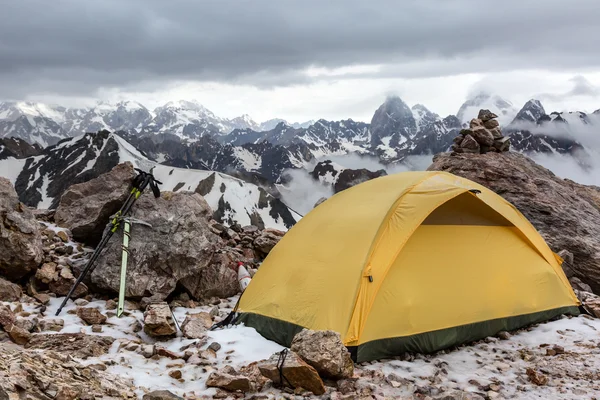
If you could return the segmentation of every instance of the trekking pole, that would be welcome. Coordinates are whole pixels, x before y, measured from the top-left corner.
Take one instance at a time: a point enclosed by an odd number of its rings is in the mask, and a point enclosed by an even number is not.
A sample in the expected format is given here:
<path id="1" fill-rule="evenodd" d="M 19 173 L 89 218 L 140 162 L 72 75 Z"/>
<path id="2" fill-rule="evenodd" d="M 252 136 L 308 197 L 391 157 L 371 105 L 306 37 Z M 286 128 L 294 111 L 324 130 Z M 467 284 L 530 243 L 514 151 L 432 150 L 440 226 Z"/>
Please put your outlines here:
<path id="1" fill-rule="evenodd" d="M 104 230 L 103 237 L 86 265 L 58 309 L 55 315 L 58 316 L 78 286 L 89 273 L 93 271 L 93 265 L 97 258 L 112 236 L 117 230 L 120 224 L 122 217 L 128 214 L 136 200 L 137 200 L 145 189 L 149 184 L 156 199 L 161 195 L 157 185 L 162 183 L 154 178 L 152 171 L 148 172 L 135 168 L 138 174 L 132 181 L 133 188 L 121 208 L 109 222 Z"/>
<path id="2" fill-rule="evenodd" d="M 132 223 L 137 223 L 152 227 L 149 223 L 129 217 L 123 217 L 123 234 L 122 257 L 121 271 L 117 315 L 120 318 L 124 311 L 124 303 L 126 284 L 126 273 L 128 260 L 129 250 L 129 241 L 131 238 L 130 230 Z"/>

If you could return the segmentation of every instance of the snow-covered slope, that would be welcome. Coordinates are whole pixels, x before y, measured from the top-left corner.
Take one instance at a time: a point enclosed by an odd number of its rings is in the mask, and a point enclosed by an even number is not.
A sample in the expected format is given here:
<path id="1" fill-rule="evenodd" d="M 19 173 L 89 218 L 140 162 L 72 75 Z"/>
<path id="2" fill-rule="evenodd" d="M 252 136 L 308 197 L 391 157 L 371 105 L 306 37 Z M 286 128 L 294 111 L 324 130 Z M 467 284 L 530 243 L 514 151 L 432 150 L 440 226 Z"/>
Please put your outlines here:
<path id="1" fill-rule="evenodd" d="M 142 153 L 124 139 L 107 131 L 103 131 L 95 134 L 87 134 L 64 140 L 58 144 L 45 149 L 41 155 L 24 159 L 9 157 L 0 161 L 0 175 L 8 177 L 14 184 L 21 201 L 30 206 L 41 208 L 55 208 L 63 192 L 72 184 L 86 181 L 110 170 L 119 163 L 130 161 L 135 167 L 148 171 L 153 168 L 154 176 L 164 184 L 159 189 L 166 191 L 188 190 L 198 192 L 204 196 L 213 210 L 217 220 L 229 225 L 237 222 L 242 225 L 251 224 L 285 230 L 297 222 L 300 216 L 291 210 L 277 198 L 261 187 L 219 172 L 197 170 L 163 165 L 150 160 Z"/>
<path id="2" fill-rule="evenodd" d="M 528 101 L 518 113 L 514 119 L 504 130 L 505 135 L 510 136 L 512 148 L 527 153 L 551 153 L 572 154 L 584 150 L 586 146 L 579 141 L 584 140 L 595 132 L 595 127 L 600 126 L 600 118 L 580 112 L 574 112 L 562 113 L 554 112 L 548 115 L 540 101 L 533 99 Z M 595 146 L 592 142 L 590 146 Z"/>

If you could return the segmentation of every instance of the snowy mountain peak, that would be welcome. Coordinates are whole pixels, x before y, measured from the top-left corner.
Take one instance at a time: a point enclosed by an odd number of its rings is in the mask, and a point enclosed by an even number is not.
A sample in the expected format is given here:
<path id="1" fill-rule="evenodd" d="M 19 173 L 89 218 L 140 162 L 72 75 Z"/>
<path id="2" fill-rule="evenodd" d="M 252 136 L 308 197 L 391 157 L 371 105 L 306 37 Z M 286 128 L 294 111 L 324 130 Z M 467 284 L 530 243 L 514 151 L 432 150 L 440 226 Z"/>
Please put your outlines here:
<path id="1" fill-rule="evenodd" d="M 512 121 L 511 125 L 520 122 L 527 122 L 536 123 L 540 117 L 542 117 L 546 112 L 540 101 L 535 99 L 529 100 L 517 114 L 513 121 Z"/>
<path id="2" fill-rule="evenodd" d="M 497 95 L 493 95 L 487 92 L 477 92 L 475 95 L 465 101 L 458 111 L 457 116 L 462 123 L 468 123 L 471 119 L 476 118 L 480 109 L 488 109 L 497 115 L 500 125 L 508 125 L 516 116 L 519 110 L 510 102 Z"/>

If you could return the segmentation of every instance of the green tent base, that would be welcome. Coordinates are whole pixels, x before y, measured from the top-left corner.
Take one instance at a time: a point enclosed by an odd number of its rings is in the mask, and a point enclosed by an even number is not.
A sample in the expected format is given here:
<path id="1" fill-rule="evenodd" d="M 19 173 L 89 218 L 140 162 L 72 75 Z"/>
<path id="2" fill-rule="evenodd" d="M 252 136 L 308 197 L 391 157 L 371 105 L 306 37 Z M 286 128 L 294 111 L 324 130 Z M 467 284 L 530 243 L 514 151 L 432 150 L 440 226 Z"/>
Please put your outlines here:
<path id="1" fill-rule="evenodd" d="M 414 353 L 429 354 L 461 344 L 465 344 L 493 336 L 502 331 L 513 331 L 534 324 L 547 321 L 562 315 L 569 315 L 576 316 L 582 313 L 580 307 L 574 306 L 569 306 L 523 315 L 485 321 L 403 337 L 380 339 L 349 348 L 353 361 L 358 363 L 389 358 L 405 353 Z M 243 323 L 245 326 L 252 327 L 265 338 L 286 347 L 290 347 L 294 336 L 302 330 L 301 326 L 288 322 L 252 313 L 240 313 L 235 320 L 235 324 Z"/>

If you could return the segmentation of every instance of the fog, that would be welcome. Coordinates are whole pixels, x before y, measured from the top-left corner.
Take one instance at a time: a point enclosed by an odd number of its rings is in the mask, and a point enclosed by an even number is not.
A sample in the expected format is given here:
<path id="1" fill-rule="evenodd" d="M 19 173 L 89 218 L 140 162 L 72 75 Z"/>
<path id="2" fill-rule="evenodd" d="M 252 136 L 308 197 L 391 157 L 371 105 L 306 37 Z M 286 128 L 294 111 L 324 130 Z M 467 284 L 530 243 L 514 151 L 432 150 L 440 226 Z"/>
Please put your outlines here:
<path id="1" fill-rule="evenodd" d="M 334 194 L 333 188 L 329 185 L 327 185 L 313 179 L 309 174 L 314 168 L 317 163 L 321 161 L 330 160 L 346 169 L 359 169 L 364 168 L 372 171 L 385 170 L 388 175 L 395 173 L 413 170 L 425 170 L 432 162 L 432 155 L 428 155 L 410 156 L 401 163 L 389 165 L 383 164 L 376 157 L 368 156 L 361 156 L 355 153 L 345 155 L 329 156 L 318 159 L 309 164 L 306 169 L 294 170 L 287 170 L 283 173 L 290 178 L 289 182 L 284 185 L 277 186 L 282 195 L 282 200 L 290 207 L 301 214 L 304 215 L 310 211 L 318 200 L 323 197 L 328 198 Z"/>

